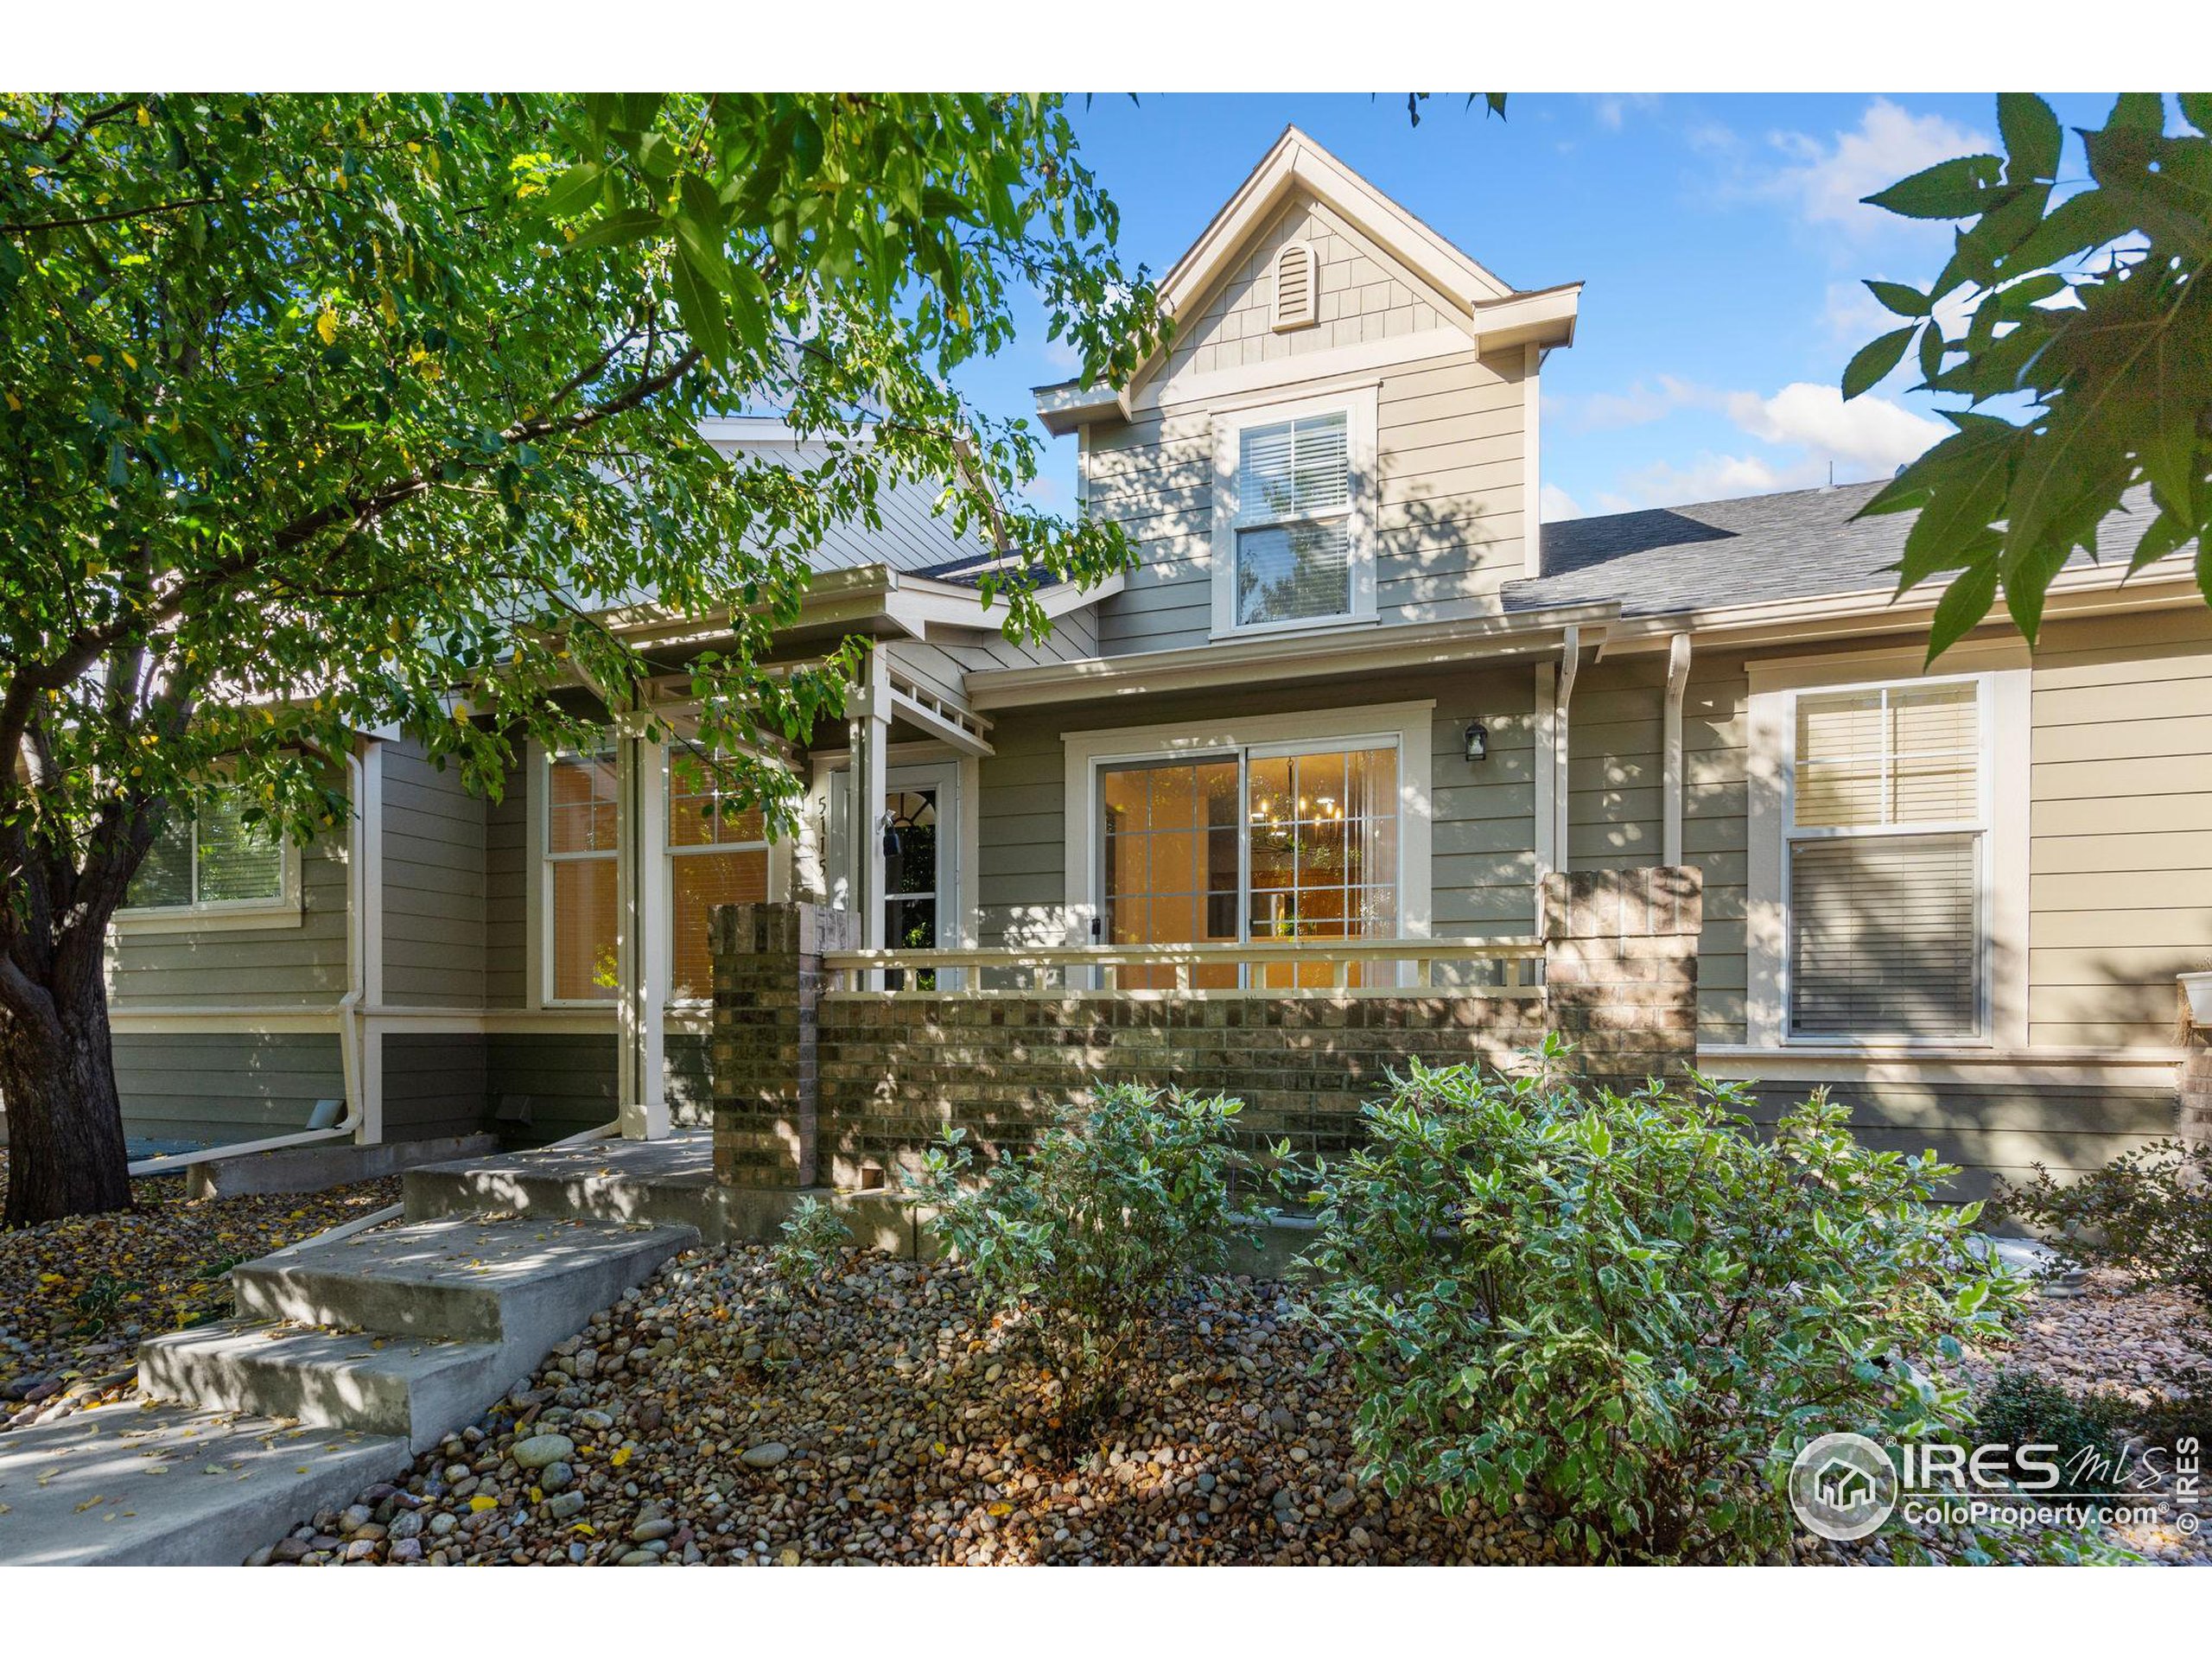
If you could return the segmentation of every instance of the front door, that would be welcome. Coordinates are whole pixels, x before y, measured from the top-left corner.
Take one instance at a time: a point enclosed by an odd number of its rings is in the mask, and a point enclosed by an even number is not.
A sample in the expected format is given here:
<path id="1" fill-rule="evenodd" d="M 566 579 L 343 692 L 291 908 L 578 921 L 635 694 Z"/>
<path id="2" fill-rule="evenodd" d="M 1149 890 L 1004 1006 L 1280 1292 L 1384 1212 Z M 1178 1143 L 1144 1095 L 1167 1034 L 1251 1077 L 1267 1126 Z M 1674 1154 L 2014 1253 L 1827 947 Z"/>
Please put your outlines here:
<path id="1" fill-rule="evenodd" d="M 892 950 L 944 949 L 957 946 L 956 866 L 957 766 L 938 764 L 888 768 L 887 774 L 884 839 L 886 948 Z M 916 976 L 915 988 L 934 988 L 938 976 L 928 971 Z M 887 988 L 901 988 L 905 976 L 895 974 L 886 976 Z"/>

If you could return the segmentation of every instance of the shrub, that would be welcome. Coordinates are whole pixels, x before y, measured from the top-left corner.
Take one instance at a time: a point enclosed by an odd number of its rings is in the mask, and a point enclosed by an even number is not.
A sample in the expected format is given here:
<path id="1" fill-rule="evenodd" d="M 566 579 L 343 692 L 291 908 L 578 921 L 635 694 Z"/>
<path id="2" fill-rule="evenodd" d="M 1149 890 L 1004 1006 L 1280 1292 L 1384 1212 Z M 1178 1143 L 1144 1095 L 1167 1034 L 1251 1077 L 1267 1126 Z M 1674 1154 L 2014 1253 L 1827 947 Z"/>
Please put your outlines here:
<path id="1" fill-rule="evenodd" d="M 2072 1264 L 2118 1267 L 2139 1286 L 2174 1289 L 2191 1297 L 2201 1311 L 2212 1311 L 2212 1147 L 2166 1139 L 2126 1154 L 2069 1184 L 2061 1185 L 2042 1164 L 2033 1166 L 2033 1179 L 2018 1186 L 1999 1180 L 1993 1190 L 1992 1206 L 2049 1236 Z"/>
<path id="2" fill-rule="evenodd" d="M 2130 1459 L 2123 1424 L 2135 1413 L 2126 1400 L 2109 1395 L 2075 1395 L 2048 1379 L 2030 1370 L 2001 1369 L 1975 1408 L 1974 1439 L 1982 1443 L 2014 1447 L 2031 1446 L 2055 1447 L 2053 1458 L 2064 1471 L 2064 1491 L 2076 1495 L 2122 1491 Z"/>
<path id="3" fill-rule="evenodd" d="M 851 1241 L 851 1229 L 836 1210 L 810 1196 L 800 1198 L 780 1225 L 780 1238 L 770 1249 L 770 1267 L 779 1281 L 789 1290 L 815 1284 L 829 1268 L 836 1252 Z"/>
<path id="4" fill-rule="evenodd" d="M 1739 1086 L 1698 1082 L 1693 1091 L 1586 1092 L 1558 1078 L 1565 1046 L 1550 1039 L 1538 1075 L 1503 1084 L 1466 1067 L 1412 1070 L 1366 1112 L 1370 1143 L 1306 1174 L 1318 1209 L 1313 1311 L 1344 1342 L 1361 1397 L 1353 1436 L 1370 1471 L 1394 1495 L 1414 1484 L 1433 1487 L 1447 1510 L 1474 1501 L 1502 1513 L 1524 1503 L 1571 1548 L 1599 1559 L 1759 1558 L 1787 1544 L 1791 1524 L 1781 1486 L 1796 1447 L 1820 1433 L 1849 1428 L 1891 1440 L 1941 1433 L 1967 1420 L 1966 1390 L 1937 1386 L 1910 1362 L 1995 1333 L 2021 1287 L 1967 1248 L 1976 1209 L 1931 1203 L 1947 1166 L 1862 1147 L 1821 1095 L 1785 1114 L 1771 1140 L 1754 1136 Z"/>
<path id="5" fill-rule="evenodd" d="M 1221 1269 L 1239 1228 L 1231 1209 L 1231 1175 L 1243 1161 L 1229 1137 L 1241 1103 L 1120 1084 L 1102 1086 L 1088 1103 L 1063 1108 L 1026 1156 L 994 1160 L 973 1185 L 974 1158 L 960 1128 L 950 1129 L 908 1185 L 918 1199 L 936 1210 L 933 1230 L 971 1274 L 982 1302 L 997 1310 L 1027 1307 L 1047 1362 L 1059 1376 L 1066 1428 L 1078 1430 L 1118 1401 L 1136 1337 L 1165 1300 L 1195 1277 Z"/>

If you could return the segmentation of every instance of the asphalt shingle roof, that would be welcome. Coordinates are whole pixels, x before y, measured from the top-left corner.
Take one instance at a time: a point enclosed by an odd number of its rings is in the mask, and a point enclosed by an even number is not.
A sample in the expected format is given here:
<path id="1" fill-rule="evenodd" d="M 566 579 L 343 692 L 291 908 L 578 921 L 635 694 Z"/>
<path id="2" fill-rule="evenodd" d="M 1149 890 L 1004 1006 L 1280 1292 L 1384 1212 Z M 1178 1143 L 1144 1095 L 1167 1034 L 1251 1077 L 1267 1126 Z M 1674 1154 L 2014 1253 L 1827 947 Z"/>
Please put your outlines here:
<path id="1" fill-rule="evenodd" d="M 1506 583 L 1502 595 L 1509 610 L 1618 600 L 1624 616 L 1666 614 L 1712 607 L 1892 588 L 1896 565 L 1916 515 L 1906 512 L 1854 521 L 1853 515 L 1883 486 L 1878 481 L 1548 523 L 1542 531 L 1543 576 Z M 2101 542 L 2106 563 L 2123 563 L 2152 515 L 2147 491 L 2138 488 L 2122 499 L 2128 518 L 2115 523 Z M 2088 555 L 2077 552 L 2070 564 L 2087 563 Z"/>

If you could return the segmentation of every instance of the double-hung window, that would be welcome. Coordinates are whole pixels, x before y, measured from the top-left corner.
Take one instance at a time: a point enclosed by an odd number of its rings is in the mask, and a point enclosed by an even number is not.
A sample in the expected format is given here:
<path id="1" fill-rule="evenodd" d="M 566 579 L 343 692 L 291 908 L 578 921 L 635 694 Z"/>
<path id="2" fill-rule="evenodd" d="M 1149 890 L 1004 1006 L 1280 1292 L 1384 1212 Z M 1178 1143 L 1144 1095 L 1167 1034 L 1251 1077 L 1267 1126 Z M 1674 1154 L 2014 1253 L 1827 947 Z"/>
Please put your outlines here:
<path id="1" fill-rule="evenodd" d="M 1215 631 L 1219 633 L 1312 626 L 1372 619 L 1375 612 L 1375 584 L 1370 522 L 1375 406 L 1371 391 L 1363 398 L 1217 416 L 1214 536 Z"/>
<path id="2" fill-rule="evenodd" d="M 709 946 L 709 912 L 717 905 L 764 902 L 768 892 L 768 852 L 762 813 L 757 807 L 741 804 L 728 786 L 728 780 L 706 760 L 679 749 L 669 754 L 666 781 L 666 835 L 671 902 L 671 995 L 678 1001 L 710 1001 L 713 991 L 712 965 Z"/>
<path id="3" fill-rule="evenodd" d="M 1990 792 L 1984 738 L 1989 724 L 1985 679 L 1967 678 L 1796 693 L 1791 719 L 1791 785 L 1785 824 L 1788 1034 L 1796 1038 L 1896 1036 L 1932 1040 L 1980 1037 L 1986 1026 L 1986 893 Z"/>
<path id="4" fill-rule="evenodd" d="M 550 756 L 544 854 L 549 928 L 550 997 L 556 1004 L 613 1000 L 619 992 L 619 912 L 616 763 L 612 752 Z"/>
<path id="5" fill-rule="evenodd" d="M 218 785 L 203 789 L 194 804 L 174 804 L 127 891 L 126 912 L 227 913 L 274 910 L 286 906 L 293 897 L 292 854 L 283 838 L 265 824 L 246 821 L 246 801 L 234 787 Z"/>

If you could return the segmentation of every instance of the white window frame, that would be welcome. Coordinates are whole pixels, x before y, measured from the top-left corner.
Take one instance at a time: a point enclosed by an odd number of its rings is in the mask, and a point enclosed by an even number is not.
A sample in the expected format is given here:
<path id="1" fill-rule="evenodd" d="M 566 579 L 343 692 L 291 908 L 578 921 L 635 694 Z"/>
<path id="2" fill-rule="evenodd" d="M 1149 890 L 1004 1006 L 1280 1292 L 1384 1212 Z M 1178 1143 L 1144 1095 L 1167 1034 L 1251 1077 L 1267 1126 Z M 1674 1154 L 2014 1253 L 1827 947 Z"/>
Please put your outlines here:
<path id="1" fill-rule="evenodd" d="M 649 746 L 648 753 L 658 753 L 658 763 L 653 767 L 658 780 L 658 839 L 664 856 L 658 969 L 659 982 L 669 988 L 665 1004 L 670 1009 L 712 1007 L 712 993 L 698 997 L 680 995 L 674 982 L 675 898 L 675 861 L 680 857 L 758 850 L 765 855 L 767 896 L 772 903 L 782 897 L 775 843 L 766 837 L 758 842 L 715 842 L 678 846 L 671 840 L 672 819 L 670 810 L 674 758 L 679 751 L 672 745 Z"/>
<path id="2" fill-rule="evenodd" d="M 1213 413 L 1214 475 L 1211 495 L 1211 543 L 1212 635 L 1217 639 L 1320 632 L 1373 624 L 1376 620 L 1375 517 L 1378 381 L 1319 396 L 1260 404 Z M 1242 435 L 1249 429 L 1339 413 L 1345 416 L 1349 489 L 1346 510 L 1348 610 L 1335 615 L 1244 625 L 1236 621 L 1236 535 L 1240 524 L 1239 479 Z"/>
<path id="3" fill-rule="evenodd" d="M 1795 1046 L 1866 1039 L 1929 1044 L 1986 1043 L 1989 1036 L 1991 1006 L 1990 891 L 1994 716 L 1991 676 L 1967 673 L 1795 689 L 1786 693 L 1787 758 L 1784 764 L 1781 894 L 1783 909 L 1782 980 L 1784 1042 Z M 1903 1029 L 1855 1032 L 1798 1032 L 1789 1013 L 1794 1004 L 1794 858 L 1800 844 L 1841 840 L 1897 840 L 1972 836 L 1974 853 L 1974 1029 L 1921 1037 Z M 1889 717 L 1889 693 L 1959 683 L 1973 687 L 1976 695 L 1976 814 L 1972 819 L 1897 825 L 1801 825 L 1796 822 L 1798 708 L 1806 698 L 1883 694 L 1881 785 L 1885 792 L 1891 785 L 1892 721 Z"/>
<path id="4" fill-rule="evenodd" d="M 2027 652 L 2017 642 L 1998 641 L 1955 646 L 1932 672 L 1922 673 L 1918 652 L 1878 651 L 1748 664 L 1750 734 L 1745 957 L 1745 1036 L 1748 1047 L 1783 1052 L 1933 1053 L 1948 1050 L 1979 1055 L 2027 1048 L 2031 677 Z M 1906 1031 L 1797 1035 L 1790 1030 L 1790 848 L 1793 841 L 1846 836 L 1969 834 L 1980 835 L 1976 878 L 1978 1031 L 1973 1035 L 1917 1035 Z M 1795 825 L 1796 709 L 1799 696 L 1863 692 L 1948 682 L 1977 684 L 1980 817 L 1977 823 L 1799 831 Z"/>
<path id="5" fill-rule="evenodd" d="M 1098 832 L 1100 774 L 1110 766 L 1238 757 L 1240 816 L 1250 758 L 1391 747 L 1398 754 L 1397 938 L 1427 938 L 1431 929 L 1432 757 L 1434 702 L 1422 701 L 1357 709 L 1071 733 L 1065 734 L 1064 811 L 1067 834 L 1064 892 L 1072 944 L 1089 944 L 1092 919 L 1103 917 L 1103 838 Z M 1238 942 L 1249 935 L 1249 830 L 1239 833 Z"/>
<path id="6" fill-rule="evenodd" d="M 193 901 L 187 904 L 119 907 L 113 914 L 111 926 L 123 933 L 188 930 L 197 931 L 277 928 L 302 925 L 304 919 L 300 845 L 289 836 L 280 837 L 281 878 L 279 893 L 274 896 L 207 902 L 198 899 L 199 848 L 194 804 L 194 831 L 191 838 Z"/>
<path id="7" fill-rule="evenodd" d="M 602 859 L 616 863 L 620 857 L 619 849 L 558 854 L 551 851 L 551 770 L 556 759 L 566 758 L 532 741 L 532 804 L 529 828 L 535 856 L 534 888 L 537 917 L 542 918 L 537 944 L 537 969 L 534 1007 L 618 1010 L 621 1003 L 620 988 L 601 998 L 563 998 L 556 996 L 554 956 L 557 939 L 553 890 L 553 874 L 556 864 Z M 604 753 L 609 766 L 616 764 L 609 736 L 610 747 Z M 618 815 L 617 838 L 621 833 Z"/>

